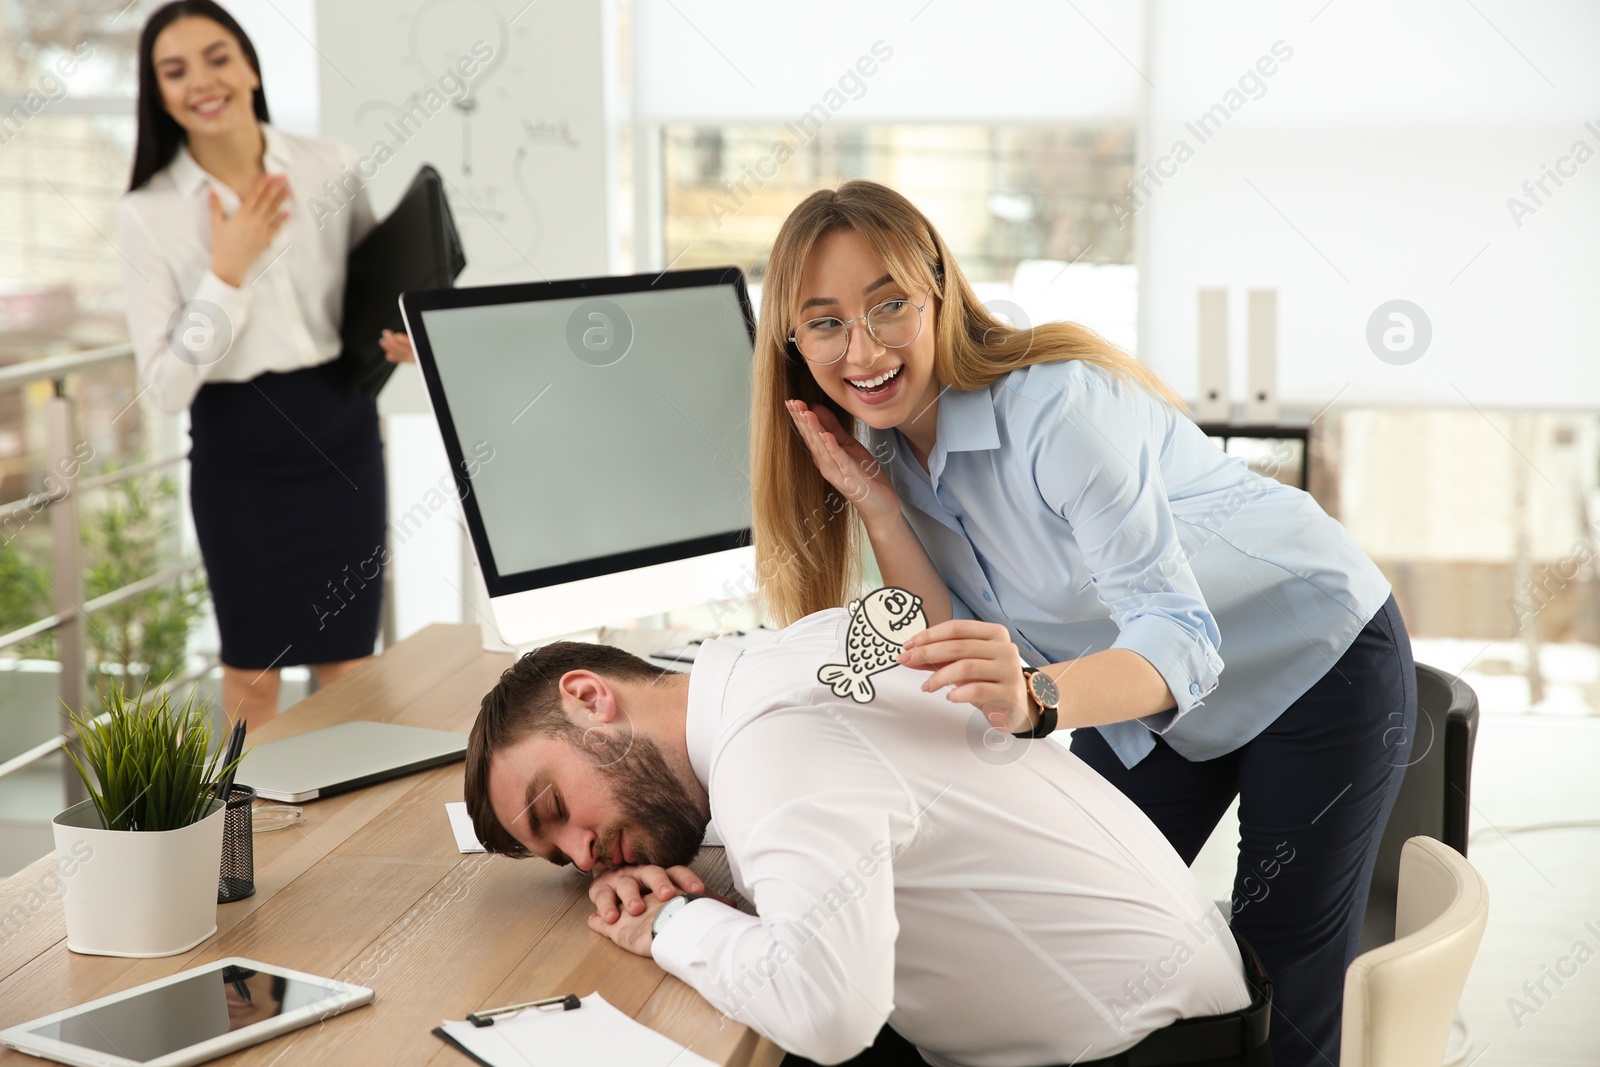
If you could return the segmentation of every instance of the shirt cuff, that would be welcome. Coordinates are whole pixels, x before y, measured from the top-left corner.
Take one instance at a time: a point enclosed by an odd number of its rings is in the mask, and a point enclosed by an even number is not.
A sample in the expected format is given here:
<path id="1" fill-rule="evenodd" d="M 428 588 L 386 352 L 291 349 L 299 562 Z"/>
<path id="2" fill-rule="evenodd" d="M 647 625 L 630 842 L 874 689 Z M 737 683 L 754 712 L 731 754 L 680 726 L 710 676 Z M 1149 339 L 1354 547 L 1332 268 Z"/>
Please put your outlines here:
<path id="1" fill-rule="evenodd" d="M 1198 638 L 1179 624 L 1159 615 L 1145 615 L 1135 620 L 1123 629 L 1112 647 L 1128 649 L 1146 659 L 1160 674 L 1174 698 L 1176 707 L 1135 719 L 1157 734 L 1165 733 L 1193 708 L 1201 705 L 1204 697 L 1217 687 L 1223 661 L 1205 638 Z"/>
<path id="2" fill-rule="evenodd" d="M 688 983 L 695 985 L 690 969 L 697 961 L 697 948 L 708 932 L 727 921 L 757 924 L 761 921 L 716 900 L 702 897 L 691 901 L 676 913 L 651 943 L 651 955 L 662 968 Z"/>

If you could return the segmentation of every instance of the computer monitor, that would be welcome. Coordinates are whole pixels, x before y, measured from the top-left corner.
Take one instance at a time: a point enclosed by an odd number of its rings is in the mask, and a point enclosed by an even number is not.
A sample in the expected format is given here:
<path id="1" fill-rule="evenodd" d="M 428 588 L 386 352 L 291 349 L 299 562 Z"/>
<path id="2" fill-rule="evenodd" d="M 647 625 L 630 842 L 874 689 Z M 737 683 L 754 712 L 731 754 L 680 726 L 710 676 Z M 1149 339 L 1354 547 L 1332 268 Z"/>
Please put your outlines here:
<path id="1" fill-rule="evenodd" d="M 517 650 L 558 635 L 727 596 L 727 589 L 750 589 L 748 434 L 754 322 L 743 275 L 736 267 L 407 293 L 400 304 L 445 446 L 498 635 Z"/>

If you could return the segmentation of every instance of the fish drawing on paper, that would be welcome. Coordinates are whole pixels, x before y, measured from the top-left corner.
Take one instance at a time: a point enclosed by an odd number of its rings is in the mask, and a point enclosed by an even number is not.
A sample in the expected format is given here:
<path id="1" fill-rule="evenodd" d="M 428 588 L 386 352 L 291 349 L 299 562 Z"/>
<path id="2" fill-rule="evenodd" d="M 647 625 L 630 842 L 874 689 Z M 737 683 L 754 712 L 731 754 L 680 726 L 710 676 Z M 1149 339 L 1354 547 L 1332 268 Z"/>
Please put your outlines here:
<path id="1" fill-rule="evenodd" d="M 840 697 L 848 696 L 860 704 L 873 700 L 874 692 L 870 677 L 897 665 L 897 657 L 907 639 L 925 629 L 928 623 L 919 597 L 905 589 L 889 586 L 880 588 L 849 605 L 851 620 L 848 628 L 845 655 L 848 663 L 824 665 L 818 672 L 818 679 Z"/>

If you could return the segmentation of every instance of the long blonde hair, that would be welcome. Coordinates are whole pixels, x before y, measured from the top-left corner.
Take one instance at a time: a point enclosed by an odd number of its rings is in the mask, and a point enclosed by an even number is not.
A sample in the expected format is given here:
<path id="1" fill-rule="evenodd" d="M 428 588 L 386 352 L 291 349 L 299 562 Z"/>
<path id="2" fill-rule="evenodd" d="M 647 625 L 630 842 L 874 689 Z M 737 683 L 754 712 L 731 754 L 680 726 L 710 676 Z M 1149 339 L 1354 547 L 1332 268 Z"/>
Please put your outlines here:
<path id="1" fill-rule="evenodd" d="M 862 236 L 884 262 L 892 278 L 909 293 L 932 289 L 937 302 L 934 372 L 940 385 L 962 392 L 984 388 L 1012 370 L 1047 361 L 1080 358 L 1142 386 L 1182 411 L 1185 404 L 1148 368 L 1088 328 L 1065 321 L 1018 329 L 995 317 L 978 299 L 934 226 L 907 198 L 879 183 L 858 180 L 811 194 L 790 214 L 779 231 L 768 261 L 755 344 L 751 425 L 752 512 L 758 588 L 767 612 L 783 625 L 818 610 L 841 605 L 859 592 L 864 531 L 849 505 L 817 469 L 783 405 L 788 398 L 831 407 L 846 433 L 855 434 L 857 419 L 831 402 L 788 341 L 795 326 L 804 263 L 816 241 L 830 231 L 847 227 Z"/>

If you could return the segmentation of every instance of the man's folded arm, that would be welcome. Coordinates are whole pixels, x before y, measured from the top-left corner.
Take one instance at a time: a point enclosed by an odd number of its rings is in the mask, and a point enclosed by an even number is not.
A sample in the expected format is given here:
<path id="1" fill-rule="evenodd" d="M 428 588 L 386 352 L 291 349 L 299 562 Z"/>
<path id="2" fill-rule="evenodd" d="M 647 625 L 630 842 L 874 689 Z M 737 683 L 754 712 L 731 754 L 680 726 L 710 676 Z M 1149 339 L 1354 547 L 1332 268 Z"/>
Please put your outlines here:
<path id="1" fill-rule="evenodd" d="M 692 901 L 671 919 L 651 946 L 659 965 L 691 985 L 724 1014 L 750 1026 L 789 1051 L 826 1064 L 847 1059 L 871 1045 L 893 1007 L 895 917 L 889 811 L 906 809 L 908 799 L 884 770 L 839 723 L 824 724 L 815 715 L 755 724 L 730 741 L 719 757 L 719 767 L 732 769 L 713 776 L 713 807 L 719 827 L 759 914 L 752 917 L 713 900 Z M 773 756 L 787 747 L 787 759 Z"/>

